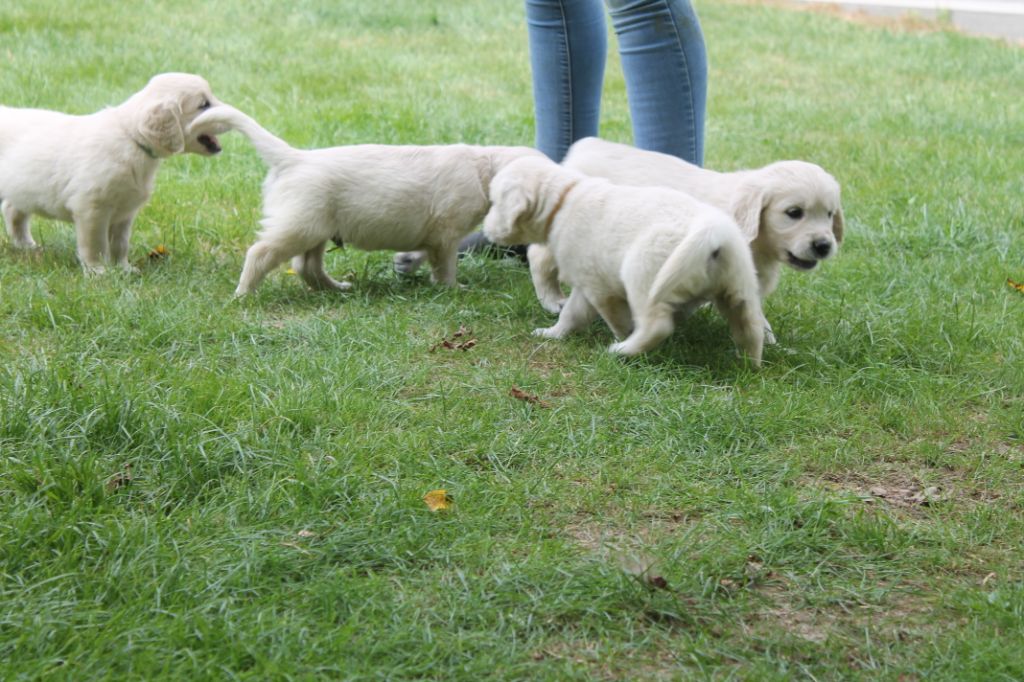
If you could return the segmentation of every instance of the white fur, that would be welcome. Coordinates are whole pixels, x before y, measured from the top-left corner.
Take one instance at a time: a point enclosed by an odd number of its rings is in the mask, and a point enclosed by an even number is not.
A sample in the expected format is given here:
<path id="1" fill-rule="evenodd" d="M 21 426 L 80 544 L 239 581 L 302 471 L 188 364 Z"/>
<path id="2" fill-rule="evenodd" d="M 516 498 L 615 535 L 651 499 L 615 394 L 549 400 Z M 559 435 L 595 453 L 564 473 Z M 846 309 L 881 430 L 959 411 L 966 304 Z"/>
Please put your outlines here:
<path id="1" fill-rule="evenodd" d="M 492 207 L 484 221 L 484 234 L 498 244 L 545 244 L 559 275 L 573 289 L 554 326 L 534 332 L 547 338 L 559 338 L 587 324 L 599 313 L 619 340 L 608 350 L 627 356 L 652 350 L 674 330 L 674 312 L 711 300 L 729 322 L 735 342 L 756 365 L 760 366 L 763 338 L 761 305 L 753 262 L 745 239 L 735 221 L 722 212 L 683 193 L 667 189 L 622 186 L 571 171 L 543 158 L 527 158 L 511 163 L 496 176 L 491 186 Z"/>
<path id="2" fill-rule="evenodd" d="M 87 273 L 103 272 L 105 261 L 129 271 L 128 250 L 133 218 L 151 195 L 160 159 L 182 152 L 210 155 L 219 152 L 216 138 L 209 134 L 204 138 L 184 132 L 202 109 L 218 104 L 204 78 L 190 74 L 170 73 L 154 76 L 145 87 L 122 104 L 88 115 L 72 115 L 46 110 L 0 107 L 0 201 L 9 236 L 15 248 L 29 249 L 37 247 L 28 225 L 32 214 L 75 223 L 78 255 Z"/>
<path id="3" fill-rule="evenodd" d="M 488 190 L 493 175 L 511 160 L 539 152 L 525 147 L 360 145 L 309 150 L 297 150 L 267 131 L 247 115 L 231 107 L 219 107 L 196 120 L 193 130 L 234 128 L 248 136 L 270 169 L 263 186 L 263 227 L 255 244 L 249 249 L 235 295 L 249 294 L 272 269 L 291 257 L 294 270 L 313 288 L 346 290 L 352 285 L 332 279 L 322 267 L 326 243 L 331 239 L 365 250 L 424 250 L 431 264 L 434 281 L 454 286 L 458 244 L 479 222 L 489 209 Z"/>
<path id="4" fill-rule="evenodd" d="M 749 241 L 758 277 L 762 299 L 771 293 L 777 285 L 782 263 L 802 271 L 813 269 L 817 262 L 835 253 L 843 237 L 843 215 L 840 203 L 840 188 L 834 178 L 817 165 L 801 161 L 780 161 L 759 169 L 724 173 L 703 169 L 673 156 L 644 150 L 595 138 L 583 138 L 572 146 L 563 162 L 564 166 L 587 175 L 606 178 L 617 184 L 643 186 L 661 186 L 685 192 L 734 216 Z M 553 312 L 559 311 L 564 298 L 550 259 L 541 247 L 531 247 L 528 254 L 537 295 L 544 307 Z M 803 216 L 794 220 L 785 211 L 799 208 Z M 765 320 L 767 340 L 774 342 L 770 327 Z"/>

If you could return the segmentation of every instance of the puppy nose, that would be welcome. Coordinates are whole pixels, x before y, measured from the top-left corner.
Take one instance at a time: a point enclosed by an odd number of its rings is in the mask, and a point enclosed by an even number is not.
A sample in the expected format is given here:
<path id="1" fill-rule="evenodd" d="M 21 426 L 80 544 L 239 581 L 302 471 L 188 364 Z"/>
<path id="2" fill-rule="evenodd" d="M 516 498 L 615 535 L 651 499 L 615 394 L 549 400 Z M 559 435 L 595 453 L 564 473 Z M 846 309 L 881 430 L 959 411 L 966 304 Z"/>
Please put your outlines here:
<path id="1" fill-rule="evenodd" d="M 812 242 L 812 248 L 815 254 L 820 258 L 824 258 L 829 255 L 832 246 L 830 241 L 826 239 L 817 239 Z"/>

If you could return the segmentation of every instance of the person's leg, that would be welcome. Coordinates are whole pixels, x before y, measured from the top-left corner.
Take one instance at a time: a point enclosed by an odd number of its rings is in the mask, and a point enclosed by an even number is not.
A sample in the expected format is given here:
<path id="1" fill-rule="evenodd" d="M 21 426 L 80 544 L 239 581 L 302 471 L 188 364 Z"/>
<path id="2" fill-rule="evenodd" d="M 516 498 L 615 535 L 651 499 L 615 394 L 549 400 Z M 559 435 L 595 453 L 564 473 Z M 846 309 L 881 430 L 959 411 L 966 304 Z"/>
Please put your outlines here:
<path id="1" fill-rule="evenodd" d="M 571 144 L 577 139 L 597 134 L 607 46 L 607 29 L 604 9 L 600 0 L 526 0 L 526 15 L 535 107 L 536 147 L 556 162 L 560 162 Z"/>
<path id="2" fill-rule="evenodd" d="M 535 146 L 556 162 L 560 162 L 571 144 L 578 139 L 597 134 L 607 46 L 607 31 L 605 13 L 601 0 L 525 0 L 526 16 L 535 109 Z M 465 237 L 460 247 L 461 252 L 482 250 L 492 248 L 500 255 L 515 255 L 525 259 L 526 246 L 499 247 L 492 244 L 480 232 Z"/>
<path id="3" fill-rule="evenodd" d="M 704 40 L 698 19 L 689 0 L 606 0 L 617 37 L 626 84 L 635 143 L 636 147 L 674 155 L 699 165 L 703 164 L 705 114 L 707 83 L 707 62 Z"/>

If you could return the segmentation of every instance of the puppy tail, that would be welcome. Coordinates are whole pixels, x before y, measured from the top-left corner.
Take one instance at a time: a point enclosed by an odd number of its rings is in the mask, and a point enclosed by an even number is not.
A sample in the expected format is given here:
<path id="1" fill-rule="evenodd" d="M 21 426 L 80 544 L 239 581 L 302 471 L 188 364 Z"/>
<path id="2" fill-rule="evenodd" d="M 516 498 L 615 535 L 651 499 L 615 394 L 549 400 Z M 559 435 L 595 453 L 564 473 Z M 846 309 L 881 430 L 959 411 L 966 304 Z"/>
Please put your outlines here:
<path id="1" fill-rule="evenodd" d="M 219 133 L 229 130 L 236 130 L 247 136 L 265 163 L 272 168 L 286 164 L 298 157 L 299 151 L 268 131 L 247 114 L 229 105 L 219 105 L 209 109 L 194 120 L 189 131 Z"/>
<path id="2" fill-rule="evenodd" d="M 675 304 L 700 299 L 711 299 L 729 323 L 733 338 L 739 348 L 752 360 L 755 366 L 760 366 L 765 323 L 761 306 L 758 282 L 751 252 L 735 221 L 716 211 L 707 213 L 697 219 L 686 236 L 675 248 L 659 269 L 652 284 L 650 298 L 652 302 Z"/>
<path id="3" fill-rule="evenodd" d="M 714 213 L 708 213 L 695 219 L 684 238 L 679 242 L 659 269 L 651 285 L 650 300 L 659 302 L 672 303 L 677 298 L 688 299 L 705 297 L 711 280 L 712 268 L 720 268 L 730 260 L 729 254 L 722 251 L 728 251 L 729 241 L 726 237 L 730 233 L 719 228 L 727 219 Z"/>

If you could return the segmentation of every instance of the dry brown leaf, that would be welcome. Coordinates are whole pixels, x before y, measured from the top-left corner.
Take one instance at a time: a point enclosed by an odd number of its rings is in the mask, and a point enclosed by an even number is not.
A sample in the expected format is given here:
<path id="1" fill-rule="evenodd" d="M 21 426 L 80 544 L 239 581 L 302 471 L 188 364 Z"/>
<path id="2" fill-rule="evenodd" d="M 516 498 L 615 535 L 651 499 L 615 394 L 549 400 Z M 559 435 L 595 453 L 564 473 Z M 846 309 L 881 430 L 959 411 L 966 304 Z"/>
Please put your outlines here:
<path id="1" fill-rule="evenodd" d="M 761 577 L 764 573 L 764 564 L 760 557 L 756 555 L 749 555 L 744 570 L 744 574 L 748 581 L 752 581 Z"/>
<path id="2" fill-rule="evenodd" d="M 107 481 L 105 488 L 108 493 L 112 493 L 121 488 L 130 484 L 132 480 L 131 471 L 131 464 L 124 464 L 124 471 L 116 474 Z"/>
<path id="3" fill-rule="evenodd" d="M 150 260 L 154 260 L 161 259 L 167 256 L 169 253 L 168 249 L 163 245 L 161 244 L 152 249 L 147 255 Z"/>
<path id="4" fill-rule="evenodd" d="M 1012 288 L 1021 293 L 1024 293 L 1024 283 L 1020 283 L 1013 280 L 1007 277 L 1006 283 Z"/>
<path id="5" fill-rule="evenodd" d="M 434 352 L 439 348 L 443 348 L 451 350 L 456 350 L 467 351 L 474 347 L 478 342 L 476 338 L 469 338 L 463 341 L 456 340 L 465 337 L 470 337 L 473 331 L 462 325 L 460 325 L 459 329 L 451 335 L 451 338 L 445 338 L 431 347 L 429 352 Z"/>
<path id="6" fill-rule="evenodd" d="M 551 404 L 535 395 L 526 392 L 514 385 L 509 392 L 510 396 L 517 399 L 546 408 L 550 408 Z"/>
<path id="7" fill-rule="evenodd" d="M 910 502 L 923 506 L 930 506 L 932 503 L 940 501 L 939 487 L 935 486 L 931 486 L 914 494 L 909 497 Z"/>
<path id="8" fill-rule="evenodd" d="M 316 534 L 306 529 L 299 530 L 297 534 L 300 537 L 307 538 L 316 537 Z"/>
<path id="9" fill-rule="evenodd" d="M 452 496 L 448 494 L 445 489 L 437 489 L 424 494 L 423 499 L 430 511 L 435 512 L 442 511 L 450 509 L 454 502 Z"/>

